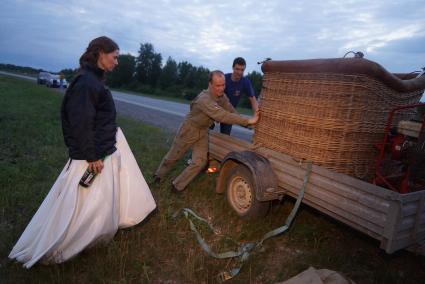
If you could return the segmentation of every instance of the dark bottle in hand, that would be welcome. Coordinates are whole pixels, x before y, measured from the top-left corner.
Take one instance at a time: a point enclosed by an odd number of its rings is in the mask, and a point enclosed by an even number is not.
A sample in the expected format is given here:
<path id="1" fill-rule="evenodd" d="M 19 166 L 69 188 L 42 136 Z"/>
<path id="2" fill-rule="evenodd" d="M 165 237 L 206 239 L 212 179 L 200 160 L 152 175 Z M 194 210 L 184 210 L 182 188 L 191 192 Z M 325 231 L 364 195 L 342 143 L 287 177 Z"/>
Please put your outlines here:
<path id="1" fill-rule="evenodd" d="M 97 175 L 95 172 L 92 172 L 87 168 L 79 182 L 80 185 L 86 188 L 87 188 L 92 184 L 94 180 Z"/>
<path id="2" fill-rule="evenodd" d="M 79 182 L 80 185 L 86 188 L 88 188 L 92 184 L 94 180 L 97 175 L 97 173 L 90 171 L 89 167 L 87 167 L 87 168 Z M 100 160 L 104 161 L 105 158 L 103 158 Z"/>

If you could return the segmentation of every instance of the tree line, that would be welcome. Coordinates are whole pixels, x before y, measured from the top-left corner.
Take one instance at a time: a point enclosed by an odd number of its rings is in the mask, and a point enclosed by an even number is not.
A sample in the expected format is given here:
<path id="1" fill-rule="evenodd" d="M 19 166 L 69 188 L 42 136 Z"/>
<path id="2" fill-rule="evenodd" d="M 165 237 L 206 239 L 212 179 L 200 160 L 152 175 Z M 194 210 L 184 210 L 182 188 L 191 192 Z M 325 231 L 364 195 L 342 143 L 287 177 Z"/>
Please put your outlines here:
<path id="1" fill-rule="evenodd" d="M 208 88 L 208 77 L 210 70 L 202 66 L 195 66 L 186 61 L 176 62 L 172 57 L 168 57 L 163 65 L 163 56 L 154 50 L 154 46 L 150 43 L 141 43 L 137 57 L 130 54 L 120 55 L 118 59 L 119 64 L 113 71 L 107 74 L 106 82 L 111 88 L 115 88 L 150 94 L 161 96 L 168 96 L 192 100 L 202 90 Z M 262 74 L 258 72 L 254 71 L 247 74 L 253 85 L 255 91 L 258 96 L 261 89 L 262 79 Z M 67 68 L 60 71 L 70 81 L 78 69 L 71 69 Z M 244 96 L 242 96 L 240 106 L 250 107 L 249 100 Z M 9 65 L 8 68 L 16 69 L 17 66 Z M 42 71 L 37 68 L 30 71 Z M 29 67 L 21 67 L 27 71 Z M 229 70 L 231 65 L 229 61 Z"/>
<path id="2" fill-rule="evenodd" d="M 208 78 L 210 70 L 202 66 L 195 66 L 186 61 L 176 62 L 172 57 L 168 57 L 163 65 L 163 56 L 154 50 L 154 46 L 150 43 L 141 43 L 137 57 L 129 54 L 121 55 L 118 57 L 119 65 L 111 72 L 107 76 L 107 84 L 111 87 L 125 89 L 138 92 L 153 94 L 161 96 L 171 96 L 191 100 L 203 89 L 208 88 Z M 257 95 L 258 95 L 261 89 L 262 75 L 258 72 L 254 71 L 247 74 L 252 83 Z M 241 102 L 242 106 L 250 107 L 248 99 L 244 97 Z"/>
<path id="3" fill-rule="evenodd" d="M 8 72 L 25 74 L 30 75 L 36 75 L 40 72 L 44 70 L 41 69 L 36 69 L 32 67 L 24 66 L 19 66 L 12 64 L 8 64 L 0 63 L 0 70 L 6 71 Z"/>

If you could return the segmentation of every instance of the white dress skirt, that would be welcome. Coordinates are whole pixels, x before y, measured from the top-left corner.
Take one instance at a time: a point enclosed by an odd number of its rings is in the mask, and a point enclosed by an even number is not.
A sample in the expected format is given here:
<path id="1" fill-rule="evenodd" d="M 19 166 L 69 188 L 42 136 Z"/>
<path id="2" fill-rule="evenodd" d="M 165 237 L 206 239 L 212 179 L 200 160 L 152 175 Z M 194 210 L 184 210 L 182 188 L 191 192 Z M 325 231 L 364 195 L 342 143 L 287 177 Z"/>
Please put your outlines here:
<path id="1" fill-rule="evenodd" d="M 137 224 L 156 208 L 156 203 L 121 130 L 118 128 L 116 136 L 116 151 L 104 160 L 104 167 L 101 173 L 97 175 L 91 186 L 87 188 L 79 186 L 79 181 L 89 165 L 85 160 L 72 160 L 71 164 L 67 163 L 46 197 L 10 253 L 9 258 L 22 262 L 24 267 L 29 268 L 39 261 L 46 263 L 59 263 L 65 261 L 74 256 L 87 247 L 101 241 L 107 241 L 111 240 L 119 228 L 129 227 Z"/>

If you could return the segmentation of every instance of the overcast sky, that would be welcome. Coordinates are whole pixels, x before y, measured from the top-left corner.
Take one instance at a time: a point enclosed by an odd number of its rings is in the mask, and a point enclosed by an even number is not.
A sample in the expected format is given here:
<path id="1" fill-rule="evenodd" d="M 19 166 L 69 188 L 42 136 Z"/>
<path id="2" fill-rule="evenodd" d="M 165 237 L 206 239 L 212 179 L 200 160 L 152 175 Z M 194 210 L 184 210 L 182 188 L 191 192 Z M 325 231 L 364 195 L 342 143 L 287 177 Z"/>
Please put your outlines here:
<path id="1" fill-rule="evenodd" d="M 195 65 L 230 72 L 233 57 L 244 56 L 248 63 L 247 71 L 260 70 L 256 62 L 268 57 L 279 60 L 342 57 L 348 50 L 363 51 L 365 57 L 378 63 L 391 72 L 411 72 L 425 66 L 425 0 L 389 0 L 341 1 L 333 0 L 319 1 L 307 0 L 287 1 L 248 0 L 238 1 L 215 1 L 163 0 L 117 1 L 63 0 L 59 1 L 1 0 L 0 17 L 0 62 L 46 69 L 52 71 L 77 67 L 79 58 L 90 40 L 101 35 L 109 36 L 119 44 L 121 52 L 136 55 L 141 43 L 152 43 L 156 51 L 162 54 L 164 63 L 169 55 L 178 62 L 186 60 Z"/>

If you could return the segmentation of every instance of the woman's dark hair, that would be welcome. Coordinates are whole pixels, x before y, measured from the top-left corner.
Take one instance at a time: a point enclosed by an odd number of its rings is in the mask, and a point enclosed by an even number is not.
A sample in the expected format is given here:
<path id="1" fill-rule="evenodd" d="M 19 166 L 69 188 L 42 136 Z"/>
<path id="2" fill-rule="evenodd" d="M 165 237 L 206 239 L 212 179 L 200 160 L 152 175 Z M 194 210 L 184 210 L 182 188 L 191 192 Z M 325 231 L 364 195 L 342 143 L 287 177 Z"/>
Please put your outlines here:
<path id="1" fill-rule="evenodd" d="M 92 40 L 89 44 L 86 50 L 80 58 L 79 62 L 81 68 L 85 67 L 89 67 L 96 68 L 100 52 L 108 53 L 113 52 L 120 49 L 119 48 L 118 44 L 111 39 L 105 36 L 101 36 Z"/>

